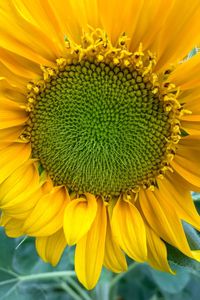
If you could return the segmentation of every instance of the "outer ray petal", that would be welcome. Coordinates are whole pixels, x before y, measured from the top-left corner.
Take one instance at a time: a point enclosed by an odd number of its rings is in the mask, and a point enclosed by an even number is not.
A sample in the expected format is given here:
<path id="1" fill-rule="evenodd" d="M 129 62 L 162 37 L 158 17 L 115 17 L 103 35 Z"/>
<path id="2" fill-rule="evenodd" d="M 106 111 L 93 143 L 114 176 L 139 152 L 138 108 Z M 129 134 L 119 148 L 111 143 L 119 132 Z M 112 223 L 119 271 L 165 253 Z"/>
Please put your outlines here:
<path id="1" fill-rule="evenodd" d="M 7 215 L 15 218 L 20 220 L 28 218 L 29 215 L 35 206 L 38 201 L 42 198 L 44 194 L 42 191 L 42 187 L 38 187 L 38 189 L 36 190 L 32 190 L 28 193 L 23 193 L 16 197 L 15 202 L 12 203 L 8 206 L 10 207 L 3 208 L 3 211 L 5 211 Z"/>
<path id="2" fill-rule="evenodd" d="M 7 83 L 8 81 L 10 85 L 21 86 L 24 90 L 28 81 L 27 79 L 21 76 L 18 76 L 12 72 L 9 68 L 0 61 L 1 78 L 0 79 L 5 79 L 6 77 Z"/>
<path id="3" fill-rule="evenodd" d="M 76 0 L 70 1 L 66 1 L 65 4 L 65 9 L 63 9 L 63 0 L 53 0 L 48 4 L 51 6 L 52 10 L 56 12 L 56 15 L 58 23 L 61 29 L 61 33 L 65 36 L 66 36 L 78 43 L 80 43 L 80 39 L 82 34 L 82 24 L 80 24 L 81 15 L 84 14 L 83 10 L 80 11 L 80 9 L 76 9 L 76 7 L 80 7 L 82 1 Z M 95 2 L 95 0 L 91 2 Z"/>
<path id="4" fill-rule="evenodd" d="M 158 58 L 157 70 L 166 67 L 169 63 L 173 63 L 181 60 L 196 45 L 199 40 L 199 33 L 198 29 L 200 26 L 200 13 L 198 0 L 191 3 L 189 0 L 184 1 L 184 3 L 180 0 L 149 0 L 133 1 L 129 0 L 122 2 L 119 0 L 113 0 L 106 2 L 103 0 L 98 0 L 99 11 L 103 27 L 107 32 L 113 43 L 115 43 L 118 37 L 124 32 L 130 37 L 130 47 L 131 51 L 137 50 L 141 42 L 143 45 L 144 49 L 149 49 L 156 53 Z M 187 29 L 191 27 L 191 31 Z"/>
<path id="5" fill-rule="evenodd" d="M 184 114 L 181 118 L 181 125 L 184 130 L 191 135 L 200 135 L 200 107 L 199 103 L 200 99 L 200 87 L 198 86 L 197 86 L 193 88 L 186 90 L 181 94 L 179 98 L 180 102 L 184 104 L 184 109 L 188 110 L 193 114 Z"/>
<path id="6" fill-rule="evenodd" d="M 30 144 L 24 144 L 14 143 L 9 146 L 5 148 L 0 151 L 0 184 L 16 169 L 29 159 L 31 151 Z"/>
<path id="7" fill-rule="evenodd" d="M 171 162 L 172 167 L 184 178 L 189 182 L 195 186 L 200 187 L 200 136 L 188 136 L 183 138 L 182 138 L 178 145 L 178 149 L 176 153 L 175 159 Z"/>
<path id="8" fill-rule="evenodd" d="M 198 120 L 197 122 L 193 120 L 190 120 L 188 117 L 186 121 L 186 119 L 182 121 L 181 122 L 182 127 L 188 134 L 193 135 L 200 135 L 200 123 Z"/>
<path id="9" fill-rule="evenodd" d="M 111 225 L 114 239 L 125 252 L 128 255 L 135 260 L 141 262 L 145 261 L 147 257 L 146 234 L 143 220 L 138 210 L 132 203 L 125 201 L 120 198 L 117 202 L 113 210 L 111 221 Z"/>
<path id="10" fill-rule="evenodd" d="M 12 101 L 1 98 L 0 101 L 0 106 L 1 104 L 0 111 L 0 129 L 2 129 L 19 125 L 24 124 L 28 118 L 27 113 L 24 108 L 24 107 Z"/>
<path id="11" fill-rule="evenodd" d="M 175 70 L 171 73 L 170 77 L 172 82 L 173 82 L 183 90 L 193 89 L 194 88 L 199 87 L 200 76 L 199 72 L 200 66 L 200 53 L 198 53 L 190 59 L 178 65 Z"/>
<path id="12" fill-rule="evenodd" d="M 147 222 L 157 235 L 170 244 L 177 248 L 186 255 L 190 257 L 193 257 L 192 253 L 190 249 L 183 229 L 180 220 L 177 215 L 175 210 L 169 205 L 165 201 L 160 194 L 159 191 L 151 192 L 153 191 L 145 191 L 141 190 L 140 195 L 140 204 L 145 217 Z"/>
<path id="13" fill-rule="evenodd" d="M 148 255 L 147 256 L 148 262 L 152 267 L 161 271 L 163 271 L 173 273 L 168 263 L 167 256 L 167 250 L 165 244 L 153 230 L 147 225 L 146 224 L 147 242 L 147 246 L 148 252 L 147 250 Z"/>
<path id="14" fill-rule="evenodd" d="M 71 7 L 75 15 L 74 16 L 77 23 L 81 29 L 88 30 L 88 25 L 93 26 L 91 27 L 96 28 L 100 27 L 100 16 L 99 12 L 98 1 L 96 0 L 90 1 L 92 0 L 70 0 L 67 2 L 69 2 L 68 6 L 72 6 Z"/>
<path id="15" fill-rule="evenodd" d="M 71 201 L 66 207 L 64 215 L 64 222 L 63 227 L 66 239 L 68 244 L 71 245 L 76 244 L 87 232 L 90 228 L 93 222 L 96 215 L 97 210 L 97 206 L 96 197 L 91 194 L 87 193 L 85 194 L 86 198 L 79 198 Z"/>
<path id="16" fill-rule="evenodd" d="M 168 174 L 166 178 L 158 182 L 159 187 L 159 191 L 160 197 L 162 197 L 171 208 L 175 210 L 180 219 L 181 219 L 189 223 L 197 229 L 200 230 L 200 217 L 196 210 L 189 190 L 185 183 L 178 174 L 171 173 L 173 174 Z M 174 185 L 174 182 L 176 182 L 176 185 Z"/>
<path id="17" fill-rule="evenodd" d="M 18 7 L 17 9 L 15 1 L 9 0 L 7 1 L 1 1 L 0 5 L 1 21 L 0 27 L 1 31 L 1 46 L 5 49 L 7 49 L 20 55 L 25 57 L 30 60 L 40 64 L 52 65 L 52 63 L 60 54 L 60 52 L 54 39 L 53 41 L 51 36 L 47 36 L 49 35 L 43 33 L 40 28 L 33 23 L 32 20 L 28 19 L 26 15 L 23 15 L 24 11 Z M 13 27 L 17 31 L 17 35 L 13 35 Z"/>
<path id="18" fill-rule="evenodd" d="M 26 103 L 25 88 L 22 86 L 11 85 L 5 78 L 0 77 L 0 97 L 1 97 L 11 100 L 15 102 L 24 103 L 22 104 Z"/>
<path id="19" fill-rule="evenodd" d="M 195 114 L 199 115 L 200 113 L 200 109 L 198 104 L 199 102 L 199 98 L 200 88 L 199 83 L 192 88 L 186 89 L 187 90 L 182 90 L 182 92 L 179 97 L 180 101 L 183 102 L 186 108 L 192 111 L 193 114 Z"/>
<path id="20" fill-rule="evenodd" d="M 134 31 L 130 32 L 131 40 L 130 46 L 131 50 L 137 50 L 140 43 L 144 44 L 143 45 L 144 49 L 151 49 L 155 50 L 158 55 L 159 53 L 158 45 L 155 43 L 159 39 L 159 35 L 163 27 L 165 27 L 165 23 L 170 14 L 173 7 L 174 1 L 172 0 L 154 0 L 148 1 L 146 0 L 142 1 L 129 1 L 133 3 L 135 7 L 132 13 L 136 15 L 136 18 L 131 16 L 134 21 L 130 19 L 128 25 L 131 29 L 134 23 Z M 140 9 L 138 11 L 137 9 L 138 4 Z M 127 14 L 130 15 L 130 12 Z"/>
<path id="21" fill-rule="evenodd" d="M 10 175 L 0 186 L 0 203 L 2 208 L 7 207 L 9 207 L 15 200 L 18 195 L 25 191 L 27 193 L 26 189 L 28 188 L 29 190 L 33 189 L 33 190 L 38 186 L 39 180 L 39 175 L 35 161 L 30 160 L 21 166 Z"/>
<path id="22" fill-rule="evenodd" d="M 131 37 L 135 30 L 137 22 L 140 16 L 144 1 L 131 1 L 127 0 L 122 3 L 120 0 L 113 1 L 113 0 L 105 2 L 104 0 L 99 0 L 98 2 L 99 8 L 99 12 L 103 28 L 104 28 L 114 45 L 120 35 L 125 32 Z M 135 47 L 139 47 L 137 41 Z"/>
<path id="23" fill-rule="evenodd" d="M 106 231 L 107 222 L 106 209 L 104 204 L 100 199 L 98 202 L 98 208 L 96 216 L 91 228 L 87 234 L 77 243 L 75 254 L 75 268 L 79 281 L 88 289 L 92 289 L 96 284 L 99 278 L 104 258 L 104 254 Z"/>
<path id="24" fill-rule="evenodd" d="M 4 226 L 6 234 L 9 237 L 15 238 L 24 235 L 24 233 L 22 229 L 23 221 L 8 217 L 6 214 L 2 214 L 1 217 L 0 222 L 0 226 Z"/>
<path id="25" fill-rule="evenodd" d="M 40 78 L 38 77 L 42 75 L 42 72 L 38 64 L 31 61 L 19 55 L 8 50 L 6 50 L 0 47 L 0 60 L 4 65 L 6 67 L 17 76 L 21 76 L 22 78 L 30 80 L 31 79 Z M 1 75 L 4 75 L 1 69 Z"/>
<path id="26" fill-rule="evenodd" d="M 169 14 L 165 21 L 164 26 L 162 27 L 156 40 L 157 41 L 154 48 L 158 54 L 158 59 L 157 70 L 165 68 L 171 63 L 179 62 L 182 59 L 189 53 L 194 46 L 198 44 L 199 40 L 200 15 L 199 2 L 200 1 L 196 0 L 191 2 L 189 0 L 183 1 L 179 0 L 175 0 Z M 192 30 L 188 30 L 189 27 Z"/>
<path id="27" fill-rule="evenodd" d="M 38 201 L 44 194 L 43 187 L 42 189 L 42 184 L 39 180 L 38 166 L 36 165 L 34 161 L 29 160 L 28 162 L 23 165 L 11 174 L 0 186 L 0 207 L 7 215 L 17 219 L 25 219 Z"/>
<path id="28" fill-rule="evenodd" d="M 15 126 L 10 128 L 0 129 L 0 150 L 8 146 L 14 142 L 18 139 L 23 130 L 22 126 Z"/>
<path id="29" fill-rule="evenodd" d="M 117 273 L 123 272 L 127 270 L 127 266 L 126 259 L 124 254 L 118 245 L 114 240 L 111 228 L 109 216 L 108 217 L 107 224 L 107 228 L 105 246 L 105 251 L 104 262 L 104 266 L 114 272 Z"/>
<path id="30" fill-rule="evenodd" d="M 183 183 L 184 187 L 187 188 L 188 191 L 191 191 L 200 192 L 200 187 L 195 186 L 189 182 L 174 170 L 173 169 L 174 178 L 177 178 L 175 179 Z"/>
<path id="31" fill-rule="evenodd" d="M 45 195 L 38 201 L 36 205 L 27 218 L 24 223 L 23 229 L 28 235 L 33 236 L 48 236 L 53 234 L 61 228 L 63 224 L 63 220 L 64 210 L 66 206 L 67 202 L 67 196 L 66 191 L 64 187 L 55 187 L 51 192 Z"/>
<path id="32" fill-rule="evenodd" d="M 49 262 L 54 266 L 56 266 L 58 263 L 60 259 L 67 244 L 62 228 L 60 230 L 53 234 L 53 235 L 46 237 L 37 237 L 36 240 L 36 249 L 39 255 L 45 262 Z"/>
<path id="33" fill-rule="evenodd" d="M 63 34 L 60 26 L 59 25 L 57 18 L 58 18 L 57 13 L 57 11 L 52 9 L 51 6 L 51 2 L 53 1 L 41 1 L 35 0 L 37 1 L 25 0 L 15 0 L 14 5 L 17 11 L 18 11 L 33 24 L 38 28 L 40 29 L 42 33 L 51 38 L 52 45 L 62 53 L 64 50 L 65 45 L 64 44 L 64 34 Z M 66 2 L 61 6 L 63 6 L 63 10 L 66 11 Z"/>

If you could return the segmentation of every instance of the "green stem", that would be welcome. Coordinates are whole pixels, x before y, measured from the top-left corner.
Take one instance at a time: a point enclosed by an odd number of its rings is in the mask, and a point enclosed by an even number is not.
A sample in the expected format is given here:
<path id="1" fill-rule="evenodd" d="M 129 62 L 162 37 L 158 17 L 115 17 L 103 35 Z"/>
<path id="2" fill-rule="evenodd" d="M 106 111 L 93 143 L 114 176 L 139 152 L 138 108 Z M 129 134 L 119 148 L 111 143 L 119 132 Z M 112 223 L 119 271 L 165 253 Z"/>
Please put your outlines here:
<path id="1" fill-rule="evenodd" d="M 82 300 L 82 298 L 78 295 L 77 295 L 75 291 L 64 282 L 61 284 L 62 289 L 67 292 L 67 294 L 71 296 L 73 298 L 71 299 L 78 300 Z"/>
<path id="2" fill-rule="evenodd" d="M 27 275 L 23 276 L 19 276 L 18 279 L 18 280 L 22 282 L 27 281 L 37 280 L 42 279 L 46 280 L 51 279 L 53 279 L 57 277 L 62 277 L 75 276 L 75 272 L 73 271 L 59 271 L 55 272 L 50 272 L 35 274 Z"/>
<path id="3" fill-rule="evenodd" d="M 72 278 L 71 277 L 67 277 L 67 281 L 72 287 L 72 289 L 73 287 L 75 291 L 76 290 L 78 294 L 83 298 L 80 299 L 85 300 L 92 300 L 88 294 L 86 293 L 84 289 L 80 287 L 78 283 Z"/>

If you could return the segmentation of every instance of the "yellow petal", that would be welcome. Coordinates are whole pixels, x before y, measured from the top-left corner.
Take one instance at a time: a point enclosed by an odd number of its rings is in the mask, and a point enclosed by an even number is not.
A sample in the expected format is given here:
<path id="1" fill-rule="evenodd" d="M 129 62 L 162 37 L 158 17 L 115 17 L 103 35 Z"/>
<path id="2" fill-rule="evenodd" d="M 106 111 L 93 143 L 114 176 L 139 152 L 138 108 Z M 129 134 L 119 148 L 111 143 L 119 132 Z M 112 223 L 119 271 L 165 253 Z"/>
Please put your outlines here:
<path id="1" fill-rule="evenodd" d="M 185 188 L 187 188 L 188 191 L 191 191 L 200 192 L 200 187 L 195 186 L 182 177 L 174 170 L 173 172 L 174 176 L 174 178 L 177 177 L 179 182 L 179 179 L 183 184 Z"/>
<path id="2" fill-rule="evenodd" d="M 7 79 L 0 77 L 0 95 L 1 99 L 2 97 L 22 104 L 26 103 L 26 87 L 13 85 L 9 83 Z"/>
<path id="3" fill-rule="evenodd" d="M 88 289 L 92 289 L 96 284 L 99 278 L 104 258 L 104 254 L 106 231 L 107 222 L 106 209 L 104 203 L 100 200 L 98 200 L 98 207 L 96 217 L 89 231 L 77 244 L 75 254 L 75 268 L 79 281 Z"/>
<path id="4" fill-rule="evenodd" d="M 55 266 L 57 265 L 60 259 L 67 244 L 64 234 L 62 229 L 52 235 L 47 237 L 37 237 L 36 240 L 36 249 L 40 257 L 46 262 L 48 262 Z"/>
<path id="5" fill-rule="evenodd" d="M 144 223 L 142 218 L 138 210 L 132 203 L 125 201 L 120 198 L 117 202 L 113 210 L 113 214 L 111 220 L 111 225 L 113 233 L 114 239 L 125 252 L 129 256 L 133 259 L 137 261 L 142 262 L 146 260 L 147 256 L 146 235 Z"/>
<path id="6" fill-rule="evenodd" d="M 91 226 L 93 222 L 96 215 L 97 207 L 96 197 L 91 194 L 87 193 L 85 194 L 86 198 L 79 198 L 71 201 L 67 206 L 65 210 L 64 217 L 64 222 L 63 226 L 66 239 L 68 244 L 71 245 L 75 244 L 87 233 Z"/>
<path id="7" fill-rule="evenodd" d="M 190 59 L 178 65 L 175 70 L 171 73 L 170 77 L 172 82 L 173 82 L 183 90 L 186 90 L 194 88 L 199 87 L 200 76 L 199 72 L 200 66 L 200 53 L 198 53 Z"/>
<path id="8" fill-rule="evenodd" d="M 10 70 L 11 72 L 17 76 L 21 76 L 22 78 L 30 80 L 31 79 L 35 79 L 40 78 L 38 77 L 42 75 L 42 72 L 38 64 L 37 62 L 37 64 L 15 53 L 8 50 L 6 50 L 0 47 L 0 57 L 2 62 L 4 66 Z M 5 76 L 3 73 L 2 74 Z"/>
<path id="9" fill-rule="evenodd" d="M 66 32 L 62 33 L 60 25 L 58 21 L 58 12 L 52 9 L 50 2 L 55 2 L 53 1 L 41 1 L 21 0 L 15 0 L 14 5 L 16 9 L 22 16 L 23 13 L 23 18 L 28 19 L 30 23 L 35 25 L 47 38 L 51 37 L 50 41 L 52 44 L 52 50 L 55 49 L 55 54 L 59 51 L 63 52 L 65 46 L 63 37 Z M 64 4 L 64 10 L 67 10 L 67 2 L 63 3 L 62 1 L 62 8 Z"/>
<path id="10" fill-rule="evenodd" d="M 200 114 L 199 99 L 199 95 L 197 99 L 193 99 L 193 93 L 191 92 L 190 98 L 194 100 L 195 101 L 187 101 L 187 99 L 185 98 L 181 99 L 183 100 L 183 103 L 185 103 L 184 108 L 187 109 L 193 113 L 189 115 L 190 114 L 183 115 L 181 118 L 181 125 L 184 130 L 190 135 L 200 135 Z M 198 92 L 200 93 L 200 89 Z M 191 91 L 190 89 L 189 91 Z"/>
<path id="11" fill-rule="evenodd" d="M 11 127 L 19 125 L 24 124 L 28 118 L 27 114 L 24 108 L 23 108 L 18 104 L 12 101 L 0 98 L 0 129 Z"/>
<path id="12" fill-rule="evenodd" d="M 124 254 L 116 242 L 114 241 L 109 218 L 108 216 L 107 226 L 106 239 L 105 244 L 105 248 L 104 265 L 105 267 L 114 272 L 117 273 L 123 272 L 127 270 L 127 266 L 126 259 Z"/>
<path id="13" fill-rule="evenodd" d="M 16 202 L 16 198 L 23 192 L 27 193 L 31 190 L 32 190 L 36 189 L 39 185 L 39 179 L 38 166 L 36 165 L 34 160 L 30 160 L 21 166 L 10 175 L 0 186 L 0 202 L 1 208 L 5 208 L 10 206 L 11 204 Z"/>
<path id="14" fill-rule="evenodd" d="M 9 146 L 5 148 L 0 151 L 0 184 L 13 172 L 20 166 L 25 162 L 27 161 L 30 155 L 31 151 L 30 144 L 22 144 L 14 143 Z"/>
<path id="15" fill-rule="evenodd" d="M 0 3 L 1 25 L 0 23 L 1 37 L 1 43 L 2 47 L 27 58 L 39 64 L 49 65 L 53 61 L 61 54 L 58 47 L 58 43 L 56 40 L 57 34 L 50 35 L 46 32 L 41 32 L 44 25 L 40 26 L 40 27 L 33 22 L 33 17 L 31 20 L 26 14 L 26 13 L 21 6 L 20 3 L 16 4 L 17 3 L 13 1 L 10 0 L 6 1 L 1 1 Z M 29 8 L 34 5 L 35 1 L 29 1 Z M 17 36 L 13 32 L 13 27 L 17 32 Z M 41 8 L 41 4 L 37 1 L 39 3 L 38 12 L 40 14 L 39 8 Z M 36 19 L 37 21 L 38 15 Z"/>
<path id="16" fill-rule="evenodd" d="M 24 224 L 23 230 L 30 236 L 48 236 L 53 234 L 60 229 L 63 225 L 63 220 L 64 210 L 67 203 L 67 193 L 65 187 L 55 187 L 50 193 L 46 194 L 38 201 L 36 205 L 27 218 Z"/>
<path id="17" fill-rule="evenodd" d="M 181 117 L 181 120 L 188 120 L 186 119 L 192 120 L 192 117 L 198 115 L 199 117 L 200 113 L 199 100 L 200 91 L 199 80 L 198 83 L 192 88 L 190 88 L 186 90 L 182 90 L 179 96 L 179 99 L 181 103 L 184 103 L 184 108 L 191 111 L 193 113 L 191 114 L 186 114 Z"/>
<path id="18" fill-rule="evenodd" d="M 186 255 L 193 257 L 187 241 L 180 219 L 178 218 L 175 210 L 169 206 L 159 193 L 159 190 L 154 192 L 150 191 L 146 191 L 140 190 L 140 204 L 145 217 L 147 222 L 157 235 L 170 244 L 177 248 Z"/>
<path id="19" fill-rule="evenodd" d="M 22 86 L 25 89 L 27 82 L 28 84 L 28 79 L 21 76 L 19 76 L 15 74 L 4 64 L 3 63 L 1 60 L 0 62 L 1 78 L 6 78 L 7 81 L 12 85 Z"/>
<path id="20" fill-rule="evenodd" d="M 33 208 L 36 204 L 43 196 L 42 188 L 39 188 L 35 191 L 30 192 L 26 195 L 27 194 L 23 193 L 16 198 L 14 203 L 7 208 L 4 208 L 3 211 L 5 211 L 7 215 L 17 219 L 24 220 L 28 217 L 31 212 Z"/>
<path id="21" fill-rule="evenodd" d="M 178 145 L 176 155 L 174 159 L 171 163 L 172 167 L 184 178 L 189 182 L 195 186 L 200 187 L 200 140 L 199 136 L 188 136 L 183 138 L 182 138 Z"/>
<path id="22" fill-rule="evenodd" d="M 58 0 L 56 1 L 50 1 L 49 4 L 52 10 L 56 12 L 56 16 L 58 24 L 59 24 L 60 32 L 62 36 L 66 36 L 68 37 L 79 44 L 80 44 L 81 40 L 82 30 L 84 28 L 84 24 L 81 24 L 82 19 L 81 15 L 84 14 L 83 9 L 76 9 L 80 7 L 80 2 L 84 2 L 79 0 L 67 1 L 65 3 L 65 9 L 63 9 L 63 0 Z M 88 1 L 93 4 L 91 5 L 94 7 L 93 3 L 97 1 Z M 94 24 L 90 24 L 91 26 Z M 92 11 L 91 9 L 90 12 Z"/>
<path id="23" fill-rule="evenodd" d="M 159 181 L 158 183 L 159 187 L 159 192 L 161 196 L 171 208 L 175 210 L 180 219 L 185 221 L 193 226 L 197 229 L 200 230 L 200 217 L 196 209 L 192 199 L 190 191 L 185 183 L 182 179 L 178 174 L 170 173 L 164 179 Z"/>
<path id="24" fill-rule="evenodd" d="M 29 160 L 28 162 L 23 165 L 11 174 L 0 186 L 0 206 L 3 211 L 8 215 L 18 219 L 24 219 L 35 205 L 38 200 L 42 197 L 44 193 L 39 180 L 38 166 L 36 165 L 34 161 Z"/>
<path id="25" fill-rule="evenodd" d="M 181 122 L 182 127 L 188 134 L 193 135 L 199 135 L 200 133 L 200 129 L 199 122 L 192 121 L 188 120 L 184 120 L 182 121 Z"/>
<path id="26" fill-rule="evenodd" d="M 191 151 L 196 150 L 194 151 L 199 151 L 200 147 L 200 135 L 195 135 L 191 136 L 187 136 L 181 139 L 178 145 L 178 152 L 182 153 L 180 152 L 185 149 L 189 149 Z"/>
<path id="27" fill-rule="evenodd" d="M 169 4 L 171 6 L 167 17 L 155 40 L 155 46 L 151 49 L 157 51 L 158 59 L 157 70 L 166 68 L 169 64 L 178 62 L 182 59 L 198 44 L 199 40 L 200 17 L 199 0 L 189 1 L 176 0 L 174 1 L 167 1 L 167 3 L 172 2 L 172 6 Z M 155 20 L 155 24 L 159 21 Z M 188 28 L 192 28 L 192 30 L 188 30 Z M 165 14 L 165 11 L 162 13 Z"/>
<path id="28" fill-rule="evenodd" d="M 159 39 L 159 35 L 164 27 L 165 27 L 165 23 L 171 12 L 173 3 L 172 1 L 164 0 L 152 0 L 150 1 L 130 1 L 134 6 L 132 11 L 127 13 L 129 16 L 129 20 L 128 27 L 129 25 L 129 30 L 134 29 L 134 31 L 130 32 L 131 41 L 130 44 L 131 50 L 137 50 L 140 43 L 142 43 L 144 49 L 152 49 L 156 51 L 156 54 L 159 54 L 159 48 L 157 42 Z M 126 20 L 126 16 L 124 16 L 124 20 Z"/>
<path id="29" fill-rule="evenodd" d="M 7 236 L 14 238 L 19 237 L 23 235 L 24 235 L 24 233 L 22 229 L 23 225 L 23 221 L 8 217 L 6 214 L 2 214 L 1 216 L 0 225 L 3 226 L 4 226 L 5 230 Z"/>
<path id="30" fill-rule="evenodd" d="M 167 250 L 165 244 L 155 232 L 147 225 L 146 226 L 147 239 L 148 259 L 148 263 L 154 268 L 158 270 L 168 272 L 173 273 L 168 263 L 167 256 Z"/>
<path id="31" fill-rule="evenodd" d="M 23 126 L 15 126 L 10 128 L 0 129 L 0 150 L 8 146 L 17 140 L 24 129 L 23 130 Z"/>
<path id="32" fill-rule="evenodd" d="M 194 250 L 192 251 L 191 251 L 194 259 L 198 261 L 199 263 L 200 261 L 200 250 Z"/>

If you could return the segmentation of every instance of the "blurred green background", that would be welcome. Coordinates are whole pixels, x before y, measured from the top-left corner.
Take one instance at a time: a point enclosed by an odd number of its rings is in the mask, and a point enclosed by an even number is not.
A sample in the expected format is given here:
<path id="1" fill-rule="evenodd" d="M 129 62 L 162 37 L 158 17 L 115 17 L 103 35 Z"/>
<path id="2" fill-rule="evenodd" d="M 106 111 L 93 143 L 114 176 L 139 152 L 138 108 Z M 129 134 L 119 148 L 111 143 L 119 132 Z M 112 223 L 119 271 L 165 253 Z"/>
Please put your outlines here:
<path id="1" fill-rule="evenodd" d="M 200 263 L 194 261 L 186 257 L 177 250 L 168 245 L 168 257 L 173 270 L 176 270 L 177 275 L 175 276 L 154 270 L 146 264 L 138 264 L 128 259 L 129 269 L 126 273 L 118 274 L 114 274 L 105 269 L 103 269 L 99 282 L 95 289 L 91 291 L 87 291 L 77 280 L 74 270 L 74 247 L 67 247 L 58 266 L 54 268 L 49 264 L 42 262 L 37 255 L 35 250 L 34 239 L 28 238 L 9 239 L 4 233 L 4 229 L 0 227 L 0 299 L 11 300 L 79 300 L 160 300 L 164 299 L 169 300 L 200 300 Z M 200 249 L 200 238 L 198 233 L 186 223 L 184 225 L 188 240 L 192 249 Z M 193 195 L 197 209 L 200 209 L 200 195 L 194 192 Z"/>
<path id="2" fill-rule="evenodd" d="M 73 272 L 73 259 L 74 248 L 67 248 L 58 266 L 54 268 L 40 260 L 35 252 L 34 239 L 28 238 L 19 246 L 20 239 L 11 239 L 7 238 L 1 229 L 0 241 L 1 239 L 0 266 L 0 299 L 11 300 L 74 300 L 109 300 L 159 300 L 163 299 L 170 300 L 200 300 L 200 263 L 193 262 L 193 266 L 188 264 L 187 268 L 173 264 L 173 268 L 177 270 L 177 275 L 175 276 L 160 272 L 154 270 L 145 264 L 135 264 L 131 260 L 129 266 L 129 271 L 119 275 L 113 274 L 105 269 L 103 269 L 101 277 L 98 284 L 94 290 L 87 292 L 78 282 Z M 69 275 L 67 271 L 72 271 Z"/>

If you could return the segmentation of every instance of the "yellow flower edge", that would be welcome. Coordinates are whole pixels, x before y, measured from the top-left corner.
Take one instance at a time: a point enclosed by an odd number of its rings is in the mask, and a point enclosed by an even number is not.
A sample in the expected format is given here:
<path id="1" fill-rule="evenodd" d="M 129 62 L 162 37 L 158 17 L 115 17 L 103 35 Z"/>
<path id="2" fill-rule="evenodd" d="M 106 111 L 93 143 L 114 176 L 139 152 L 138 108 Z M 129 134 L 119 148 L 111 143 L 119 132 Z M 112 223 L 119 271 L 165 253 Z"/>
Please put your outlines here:
<path id="1" fill-rule="evenodd" d="M 44 1 L 36 2 L 12 1 L 4 1 L 0 5 L 2 35 L 0 53 L 1 58 L 0 103 L 0 193 L 1 223 L 9 237 L 17 237 L 25 234 L 36 238 L 36 249 L 41 258 L 55 266 L 67 245 L 76 245 L 75 256 L 75 270 L 80 281 L 86 288 L 91 289 L 96 285 L 103 265 L 114 272 L 124 272 L 127 268 L 125 254 L 139 262 L 147 262 L 156 269 L 173 273 L 167 261 L 167 251 L 164 241 L 172 245 L 189 257 L 199 260 L 199 251 L 191 251 L 181 223 L 182 219 L 199 230 L 200 220 L 189 191 L 199 191 L 200 187 L 200 110 L 198 100 L 200 88 L 199 81 L 200 54 L 188 60 L 180 63 L 187 54 L 199 41 L 200 10 L 198 1 L 188 2 L 183 5 L 181 1 L 142 1 L 108 1 Z M 56 103 L 57 111 L 52 104 L 63 91 L 69 91 L 71 98 L 63 98 L 67 105 L 63 106 L 67 114 L 72 104 L 73 112 L 78 113 L 82 106 L 81 117 L 71 118 L 64 129 L 68 131 L 78 118 L 80 124 L 95 134 L 96 141 L 104 141 L 109 150 L 110 161 L 104 160 L 100 150 L 99 155 L 84 157 L 76 173 L 72 172 L 77 164 L 75 154 L 93 153 L 89 147 L 75 152 L 70 143 L 64 143 L 69 151 L 57 156 L 49 156 L 47 149 L 54 151 L 54 142 L 58 141 L 59 147 L 63 149 L 63 144 L 59 144 L 61 129 L 56 136 L 55 131 L 47 131 L 55 124 L 63 125 L 57 116 L 60 98 Z M 102 120 L 98 125 L 86 121 L 86 107 Z M 105 82 L 112 82 L 108 87 L 109 95 L 103 98 L 92 94 L 94 89 L 101 90 L 105 86 Z M 143 125 L 143 130 L 134 129 L 139 119 L 144 125 L 147 113 L 151 115 L 149 129 Z M 136 156 L 128 155 L 133 149 L 137 155 L 144 154 L 146 159 L 136 163 Z M 126 132 L 127 147 L 120 147 L 120 138 L 123 142 L 122 128 Z M 76 105 L 76 97 L 78 88 L 84 96 Z M 93 95 L 94 105 L 90 98 L 86 101 L 85 89 Z M 139 142 L 146 131 L 145 146 L 141 148 Z M 115 161 L 114 149 L 122 150 Z M 114 101 L 115 105 L 108 109 L 107 100 Z M 118 144 L 110 143 L 112 135 L 116 137 Z M 146 147 L 153 150 L 153 156 L 145 152 Z M 129 127 L 134 133 L 127 141 Z M 142 106 L 144 116 L 137 115 Z M 89 163 L 91 157 L 95 163 L 93 168 Z M 87 89 L 80 84 L 79 74 L 83 85 L 87 82 Z M 111 131 L 107 130 L 110 126 L 104 124 L 114 124 Z M 124 100 L 129 101 L 129 106 L 124 107 Z M 161 128 L 160 133 L 156 135 L 155 128 Z M 141 170 L 130 171 L 140 165 Z M 108 164 L 110 173 L 103 164 Z M 16 27 L 17 35 L 12 29 Z M 122 127 L 124 123 L 131 126 Z M 49 145 L 41 147 L 48 141 Z M 51 97 L 47 97 L 50 89 Z M 165 117 L 157 123 L 161 116 Z M 106 129 L 106 135 L 101 132 Z M 129 171 L 127 160 L 131 167 Z"/>

